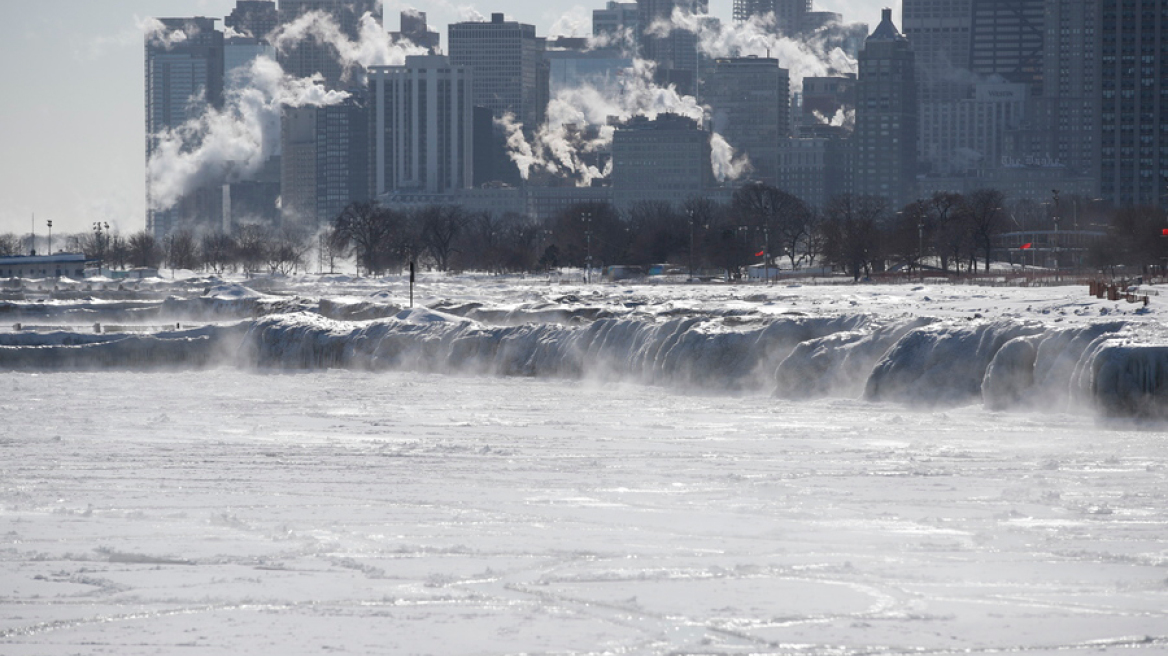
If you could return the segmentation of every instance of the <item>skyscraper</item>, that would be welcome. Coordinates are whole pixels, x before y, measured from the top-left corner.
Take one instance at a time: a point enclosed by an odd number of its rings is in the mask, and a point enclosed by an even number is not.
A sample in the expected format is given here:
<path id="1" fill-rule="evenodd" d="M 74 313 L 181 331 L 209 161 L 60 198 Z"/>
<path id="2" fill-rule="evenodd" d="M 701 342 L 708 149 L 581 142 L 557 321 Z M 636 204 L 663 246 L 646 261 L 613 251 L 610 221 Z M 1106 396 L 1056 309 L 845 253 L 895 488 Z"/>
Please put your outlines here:
<path id="1" fill-rule="evenodd" d="M 734 0 L 733 7 L 733 17 L 736 22 L 746 21 L 755 16 L 774 15 L 776 32 L 785 36 L 794 36 L 803 30 L 805 17 L 811 10 L 811 0 Z"/>
<path id="2" fill-rule="evenodd" d="M 378 0 L 280 0 L 278 15 L 280 25 L 285 26 L 311 12 L 321 12 L 335 22 L 343 36 L 354 41 L 359 39 L 360 21 L 367 12 L 380 25 L 382 21 L 382 3 Z M 279 54 L 279 62 L 286 72 L 296 77 L 309 77 L 319 72 L 323 76 L 325 85 L 330 88 L 342 88 L 355 81 L 346 77 L 346 66 L 332 45 L 319 43 L 310 38 L 282 50 Z"/>
<path id="3" fill-rule="evenodd" d="M 935 0 L 902 0 L 902 24 L 904 36 L 909 39 L 916 57 L 918 92 L 921 103 L 956 101 L 968 96 L 973 82 L 970 63 L 972 5 L 979 0 L 948 0 L 942 3 Z"/>
<path id="4" fill-rule="evenodd" d="M 1010 82 L 1027 84 L 1033 96 L 1041 95 L 1043 82 L 1044 6 L 1045 0 L 973 0 L 970 24 L 970 70 L 982 78 L 998 74 Z"/>
<path id="5" fill-rule="evenodd" d="M 403 66 L 372 67 L 369 72 L 372 196 L 396 192 L 443 193 L 471 187 L 473 180 L 474 149 L 473 106 L 471 101 L 473 74 L 470 67 L 452 65 L 447 56 L 408 56 Z"/>
<path id="6" fill-rule="evenodd" d="M 697 35 L 685 29 L 671 26 L 662 31 L 657 25 L 670 23 L 675 9 L 691 14 L 705 16 L 708 12 L 708 0 L 638 0 L 638 21 L 641 32 L 640 39 L 641 58 L 653 61 L 657 67 L 657 80 L 659 84 L 673 84 L 683 95 L 696 95 L 701 57 Z"/>
<path id="7" fill-rule="evenodd" d="M 361 94 L 355 94 L 335 105 L 285 108 L 281 123 L 282 135 L 281 178 L 282 212 L 285 220 L 319 225 L 332 220 L 350 203 L 369 199 L 369 121 L 370 113 L 367 101 Z"/>
<path id="8" fill-rule="evenodd" d="M 1097 34 L 1099 3 L 1079 0 L 1046 0 L 1046 10 L 1043 67 L 1043 96 L 1041 100 L 1039 120 L 1049 136 L 1043 153 L 1036 153 L 1063 163 L 1070 171 L 1098 178 L 1099 118 L 1100 78 Z"/>
<path id="9" fill-rule="evenodd" d="M 147 35 L 145 43 L 145 118 L 147 163 L 155 155 L 160 137 L 165 131 L 177 128 L 204 113 L 207 107 L 219 108 L 223 105 L 224 71 L 223 33 L 215 29 L 215 19 L 201 17 L 160 19 L 161 30 Z M 220 213 L 213 205 L 214 194 L 209 192 L 205 198 L 180 198 L 175 206 L 164 209 L 158 207 L 154 181 L 147 170 L 147 229 L 160 238 L 168 234 L 182 221 L 206 219 L 215 221 Z"/>
<path id="10" fill-rule="evenodd" d="M 1120 205 L 1168 205 L 1165 195 L 1168 176 L 1168 0 L 1100 0 L 1099 30 L 1101 74 L 1101 197 Z"/>
<path id="11" fill-rule="evenodd" d="M 543 119 L 547 104 L 541 106 L 539 100 L 548 96 L 546 88 L 540 91 L 539 82 L 547 83 L 546 70 L 540 75 L 542 44 L 536 35 L 534 26 L 513 21 L 505 21 L 503 13 L 493 13 L 490 22 L 462 22 L 448 25 L 449 58 L 451 65 L 470 68 L 473 74 L 472 104 L 490 108 L 497 118 L 510 112 L 529 130 L 535 130 Z"/>
<path id="12" fill-rule="evenodd" d="M 633 42 L 629 45 L 636 46 L 640 39 L 639 18 L 639 10 L 636 2 L 619 2 L 612 0 L 608 0 L 605 9 L 593 10 L 593 36 L 598 37 L 604 36 L 613 37 L 618 37 L 626 31 L 630 34 Z"/>
<path id="13" fill-rule="evenodd" d="M 914 53 L 907 39 L 900 34 L 892 22 L 890 9 L 883 9 L 881 22 L 868 38 L 860 54 L 857 87 L 856 128 L 853 137 L 853 188 L 857 194 L 885 197 L 895 206 L 901 206 L 915 197 L 915 179 L 917 168 L 918 111 L 914 64 Z"/>
<path id="14" fill-rule="evenodd" d="M 237 0 L 235 9 L 224 19 L 225 27 L 238 32 L 240 36 L 248 36 L 263 41 L 278 26 L 278 14 L 274 0 Z"/>
<path id="15" fill-rule="evenodd" d="M 414 10 L 410 11 L 401 11 L 400 16 L 400 31 L 391 33 L 391 37 L 394 41 L 407 40 L 416 45 L 427 49 L 430 54 L 437 54 L 439 47 L 440 37 L 437 32 L 431 31 L 428 27 L 426 13 Z"/>
<path id="16" fill-rule="evenodd" d="M 788 70 L 780 67 L 778 60 L 770 58 L 747 57 L 715 60 L 715 71 L 704 86 L 703 101 L 711 105 L 711 131 L 721 134 L 736 151 L 747 153 L 753 168 L 753 178 L 772 184 L 776 183 L 780 146 L 789 136 L 791 98 Z"/>

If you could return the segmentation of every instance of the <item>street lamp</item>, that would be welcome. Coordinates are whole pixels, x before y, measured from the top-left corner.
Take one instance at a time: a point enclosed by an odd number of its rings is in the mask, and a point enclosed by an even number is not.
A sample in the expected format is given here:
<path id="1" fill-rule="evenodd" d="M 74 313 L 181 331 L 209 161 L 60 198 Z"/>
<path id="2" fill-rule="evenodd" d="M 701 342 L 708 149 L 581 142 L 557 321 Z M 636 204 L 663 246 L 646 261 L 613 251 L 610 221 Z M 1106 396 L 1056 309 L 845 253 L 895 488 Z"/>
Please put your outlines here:
<path id="1" fill-rule="evenodd" d="M 924 203 L 923 199 L 917 199 L 918 229 L 918 264 L 920 277 L 923 282 L 924 279 L 924 260 L 923 233 L 925 225 L 925 218 Z"/>
<path id="2" fill-rule="evenodd" d="M 52 254 L 52 228 L 53 224 L 52 220 L 47 220 L 48 234 L 48 243 L 47 254 L 51 256 Z"/>
<path id="3" fill-rule="evenodd" d="M 1054 244 L 1055 266 L 1056 282 L 1060 280 L 1060 260 L 1059 237 L 1059 224 L 1060 220 L 1059 213 L 1059 189 L 1052 189 L 1053 201 L 1053 216 L 1052 218 L 1054 226 Z"/>
<path id="4" fill-rule="evenodd" d="M 690 238 L 689 261 L 689 282 L 694 282 L 694 265 L 695 225 L 695 213 L 692 208 L 687 210 L 690 226 Z"/>
<path id="5" fill-rule="evenodd" d="M 99 222 L 93 222 L 93 229 L 95 233 L 95 247 L 98 259 L 98 275 L 101 276 L 104 256 L 105 244 L 105 237 L 104 233 L 108 233 L 109 227 L 108 222 Z"/>
<path id="6" fill-rule="evenodd" d="M 591 221 L 592 217 L 590 212 L 583 212 L 581 216 L 582 221 L 585 227 L 586 243 L 586 269 L 585 278 L 586 284 L 590 284 L 591 280 L 592 257 L 591 252 L 591 238 L 592 234 L 591 225 Z"/>

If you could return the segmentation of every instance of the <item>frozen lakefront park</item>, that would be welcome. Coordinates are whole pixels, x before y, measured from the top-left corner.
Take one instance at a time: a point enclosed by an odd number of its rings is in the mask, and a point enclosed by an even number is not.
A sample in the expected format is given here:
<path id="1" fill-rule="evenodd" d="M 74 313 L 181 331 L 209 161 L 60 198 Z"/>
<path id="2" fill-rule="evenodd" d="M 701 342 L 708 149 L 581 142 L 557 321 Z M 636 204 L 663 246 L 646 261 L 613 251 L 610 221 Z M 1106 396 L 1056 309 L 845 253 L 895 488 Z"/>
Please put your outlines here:
<path id="1" fill-rule="evenodd" d="M 201 280 L 144 282 L 136 297 L 9 301 L 3 322 L 39 328 L 0 332 L 0 538 L 0 654 L 761 654 L 1168 653 L 1168 382 L 1161 361 L 1167 315 L 1155 288 L 1148 306 L 1095 299 L 1079 287 L 997 288 L 966 286 L 574 286 L 485 278 L 429 281 L 409 311 L 403 281 L 316 277 L 274 282 Z M 151 332 L 95 332 L 94 325 L 169 327 Z"/>

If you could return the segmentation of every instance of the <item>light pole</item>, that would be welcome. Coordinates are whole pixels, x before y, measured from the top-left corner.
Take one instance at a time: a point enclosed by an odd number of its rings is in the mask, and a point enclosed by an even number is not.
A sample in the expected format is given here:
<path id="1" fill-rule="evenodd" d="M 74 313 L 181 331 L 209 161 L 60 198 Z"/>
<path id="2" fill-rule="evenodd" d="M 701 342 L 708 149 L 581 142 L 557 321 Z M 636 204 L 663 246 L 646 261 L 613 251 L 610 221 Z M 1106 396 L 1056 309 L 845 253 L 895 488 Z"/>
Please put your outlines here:
<path id="1" fill-rule="evenodd" d="M 103 230 L 108 233 L 109 227 L 108 222 L 93 222 L 93 229 L 95 233 L 95 248 L 98 260 L 98 276 L 102 276 L 102 270 L 105 246 L 105 237 Z"/>
<path id="2" fill-rule="evenodd" d="M 1055 268 L 1056 282 L 1060 281 L 1060 259 L 1059 236 L 1059 224 L 1060 220 L 1059 213 L 1059 189 L 1052 189 L 1053 201 L 1053 216 L 1052 218 L 1054 226 L 1054 244 Z"/>
<path id="3" fill-rule="evenodd" d="M 918 263 L 920 278 L 923 282 L 924 278 L 924 266 L 923 262 L 924 258 L 923 234 L 925 223 L 924 201 L 918 198 L 916 207 L 918 216 Z"/>
<path id="4" fill-rule="evenodd" d="M 592 217 L 590 212 L 583 212 L 581 216 L 582 221 L 585 227 L 586 245 L 586 267 L 585 278 L 586 284 L 590 284 L 591 280 L 590 278 L 592 265 L 591 246 L 591 241 L 592 231 L 590 226 Z"/>
<path id="5" fill-rule="evenodd" d="M 695 214 L 693 209 L 688 209 L 687 212 L 689 217 L 690 227 L 690 238 L 689 261 L 689 282 L 694 282 L 694 250 L 695 238 L 694 234 L 695 230 Z"/>
<path id="6" fill-rule="evenodd" d="M 52 220 L 47 220 L 48 234 L 48 241 L 47 254 L 51 256 L 52 254 L 52 228 L 53 224 Z"/>

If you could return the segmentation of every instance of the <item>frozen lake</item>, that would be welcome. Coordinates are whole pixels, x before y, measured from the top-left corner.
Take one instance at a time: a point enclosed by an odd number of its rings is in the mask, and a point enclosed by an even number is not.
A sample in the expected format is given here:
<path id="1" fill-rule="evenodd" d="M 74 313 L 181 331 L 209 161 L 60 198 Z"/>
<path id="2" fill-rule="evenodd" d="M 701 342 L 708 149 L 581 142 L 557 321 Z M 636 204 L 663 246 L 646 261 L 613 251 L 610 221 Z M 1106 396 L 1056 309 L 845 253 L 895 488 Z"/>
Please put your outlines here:
<path id="1" fill-rule="evenodd" d="M 928 413 L 843 398 L 791 403 L 764 395 L 694 395 L 643 385 L 600 385 L 574 380 L 323 371 L 281 375 L 217 369 L 174 373 L 4 373 L 0 403 L 0 652 L 7 656 L 86 654 L 731 654 L 1168 653 L 1168 444 L 1162 431 L 1101 424 L 1091 415 L 992 413 L 978 404 Z"/>

